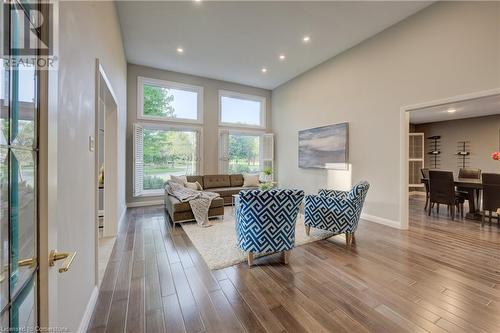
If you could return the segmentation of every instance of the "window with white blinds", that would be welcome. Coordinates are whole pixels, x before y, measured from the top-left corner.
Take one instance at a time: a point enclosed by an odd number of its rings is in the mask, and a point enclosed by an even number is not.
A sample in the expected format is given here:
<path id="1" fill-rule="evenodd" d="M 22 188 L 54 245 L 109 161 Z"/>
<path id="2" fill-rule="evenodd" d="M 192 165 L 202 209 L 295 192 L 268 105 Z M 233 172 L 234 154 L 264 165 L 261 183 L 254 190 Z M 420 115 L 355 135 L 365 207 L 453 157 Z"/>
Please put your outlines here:
<path id="1" fill-rule="evenodd" d="M 133 190 L 134 196 L 138 196 L 142 195 L 143 189 L 143 127 L 138 124 L 134 124 L 134 192 Z"/>
<path id="2" fill-rule="evenodd" d="M 134 130 L 135 135 L 134 140 L 134 155 L 135 159 L 134 164 L 134 196 L 147 195 L 159 195 L 163 193 L 165 183 L 172 176 L 191 175 L 200 173 L 201 163 L 200 153 L 201 149 L 201 128 L 180 126 L 163 126 L 140 124 L 136 124 Z"/>

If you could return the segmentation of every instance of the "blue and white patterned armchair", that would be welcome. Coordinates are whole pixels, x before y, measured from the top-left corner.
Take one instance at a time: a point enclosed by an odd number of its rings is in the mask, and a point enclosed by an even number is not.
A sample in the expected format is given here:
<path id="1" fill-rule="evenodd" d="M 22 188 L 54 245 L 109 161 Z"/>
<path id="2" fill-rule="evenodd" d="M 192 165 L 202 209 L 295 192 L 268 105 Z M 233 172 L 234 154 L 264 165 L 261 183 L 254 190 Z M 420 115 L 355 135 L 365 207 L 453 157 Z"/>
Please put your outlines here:
<path id="1" fill-rule="evenodd" d="M 307 195 L 305 199 L 305 218 L 306 234 L 309 235 L 310 229 L 312 227 L 333 232 L 337 234 L 346 233 L 346 244 L 349 245 L 354 241 L 354 233 L 356 230 L 366 195 L 370 185 L 367 181 L 362 181 L 357 184 L 349 191 L 327 190 L 323 189 L 319 191 L 318 195 Z"/>
<path id="2" fill-rule="evenodd" d="M 267 191 L 255 190 L 251 190 L 241 191 L 238 199 L 236 215 L 236 229 L 238 245 L 242 250 L 248 252 L 248 265 L 252 265 L 254 253 L 272 253 L 283 252 L 283 257 L 286 264 L 288 260 L 289 251 L 294 247 L 295 241 L 295 226 L 300 204 L 302 203 L 305 193 L 301 190 L 272 189 Z"/>

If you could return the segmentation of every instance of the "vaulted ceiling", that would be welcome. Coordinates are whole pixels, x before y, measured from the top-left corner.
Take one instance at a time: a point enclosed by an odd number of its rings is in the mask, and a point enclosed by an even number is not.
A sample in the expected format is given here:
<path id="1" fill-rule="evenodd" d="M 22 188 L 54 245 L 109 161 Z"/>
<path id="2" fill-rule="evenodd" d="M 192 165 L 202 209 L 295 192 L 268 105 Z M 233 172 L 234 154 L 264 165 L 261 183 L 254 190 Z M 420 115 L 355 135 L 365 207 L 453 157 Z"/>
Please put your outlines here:
<path id="1" fill-rule="evenodd" d="M 118 1 L 117 5 L 124 41 L 127 60 L 131 63 L 245 84 L 263 88 L 272 89 L 402 20 L 429 5 L 431 2 L 388 1 L 384 2 L 297 2 L 229 1 L 225 2 L 195 1 L 174 2 L 168 1 Z M 280 60 L 280 54 L 286 58 Z"/>

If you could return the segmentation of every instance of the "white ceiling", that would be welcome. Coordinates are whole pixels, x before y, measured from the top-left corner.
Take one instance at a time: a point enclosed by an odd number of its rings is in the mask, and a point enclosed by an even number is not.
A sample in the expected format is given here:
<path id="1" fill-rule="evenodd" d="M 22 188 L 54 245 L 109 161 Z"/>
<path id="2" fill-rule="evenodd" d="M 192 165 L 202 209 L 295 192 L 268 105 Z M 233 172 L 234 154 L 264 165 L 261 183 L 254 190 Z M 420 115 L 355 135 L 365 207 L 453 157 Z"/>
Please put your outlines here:
<path id="1" fill-rule="evenodd" d="M 410 112 L 410 123 L 414 124 L 418 124 L 443 121 L 477 117 L 500 114 L 500 94 L 455 103 L 451 103 L 432 107 L 415 110 Z M 457 110 L 453 113 L 449 113 L 448 110 Z"/>
<path id="2" fill-rule="evenodd" d="M 272 89 L 424 8 L 431 3 L 418 1 L 356 2 L 295 2 L 231 1 L 227 2 L 193 1 L 174 2 L 166 1 L 118 1 L 117 5 L 128 62 L 158 68 L 240 83 L 263 88 Z M 310 42 L 306 44 L 301 39 L 306 35 L 310 36 Z M 175 51 L 179 46 L 185 50 L 181 56 Z M 286 61 L 280 61 L 278 57 L 283 52 L 286 56 Z M 267 74 L 260 73 L 263 67 L 268 69 Z"/>

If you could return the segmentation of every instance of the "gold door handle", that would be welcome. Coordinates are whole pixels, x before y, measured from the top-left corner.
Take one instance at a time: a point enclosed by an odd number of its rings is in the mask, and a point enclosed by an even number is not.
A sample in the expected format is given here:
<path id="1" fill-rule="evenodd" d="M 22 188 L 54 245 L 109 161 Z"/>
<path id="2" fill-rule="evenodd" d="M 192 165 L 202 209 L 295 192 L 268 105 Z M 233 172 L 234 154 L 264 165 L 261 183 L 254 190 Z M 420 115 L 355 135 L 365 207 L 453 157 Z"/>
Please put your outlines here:
<path id="1" fill-rule="evenodd" d="M 18 261 L 18 266 L 29 266 L 29 268 L 31 268 L 35 267 L 37 263 L 37 258 L 35 257 L 31 257 L 33 258 L 23 259 Z"/>
<path id="2" fill-rule="evenodd" d="M 49 266 L 54 266 L 56 261 L 65 259 L 62 265 L 59 269 L 59 273 L 63 273 L 68 271 L 76 255 L 76 252 L 59 252 L 56 250 L 52 250 L 49 255 Z"/>

